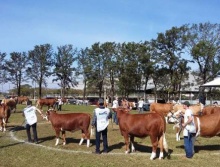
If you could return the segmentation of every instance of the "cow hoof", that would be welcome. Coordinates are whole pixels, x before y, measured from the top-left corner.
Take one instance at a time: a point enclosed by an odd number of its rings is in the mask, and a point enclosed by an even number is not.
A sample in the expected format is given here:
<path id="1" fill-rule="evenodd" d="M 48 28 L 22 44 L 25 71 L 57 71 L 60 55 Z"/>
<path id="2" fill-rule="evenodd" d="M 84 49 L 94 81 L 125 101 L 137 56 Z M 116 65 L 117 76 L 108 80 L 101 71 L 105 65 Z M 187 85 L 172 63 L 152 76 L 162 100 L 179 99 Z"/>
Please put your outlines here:
<path id="1" fill-rule="evenodd" d="M 128 154 L 128 151 L 125 151 L 125 154 Z"/>
<path id="2" fill-rule="evenodd" d="M 63 145 L 66 145 L 66 142 L 63 142 Z"/>
<path id="3" fill-rule="evenodd" d="M 150 159 L 150 160 L 154 160 L 156 157 L 156 153 L 152 152 Z"/>

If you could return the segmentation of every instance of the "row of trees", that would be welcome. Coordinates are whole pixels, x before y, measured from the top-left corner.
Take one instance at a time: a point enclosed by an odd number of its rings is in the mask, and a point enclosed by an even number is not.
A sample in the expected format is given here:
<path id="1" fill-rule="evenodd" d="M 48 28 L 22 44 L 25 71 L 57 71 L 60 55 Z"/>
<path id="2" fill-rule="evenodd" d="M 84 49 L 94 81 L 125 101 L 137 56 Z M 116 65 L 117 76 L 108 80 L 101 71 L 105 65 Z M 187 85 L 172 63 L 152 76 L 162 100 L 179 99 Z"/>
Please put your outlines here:
<path id="1" fill-rule="evenodd" d="M 184 81 L 188 78 L 188 74 L 192 68 L 189 63 L 194 63 L 197 68 L 193 70 L 193 74 L 198 77 L 198 84 L 202 84 L 214 78 L 220 68 L 220 24 L 213 24 L 209 23 L 204 23 L 188 25 L 184 25 L 180 27 L 173 27 L 164 33 L 158 33 L 157 38 L 150 41 L 115 43 L 116 42 L 95 43 L 91 46 L 79 50 L 75 48 L 71 44 L 57 47 L 57 51 L 55 53 L 50 44 L 39 45 L 35 46 L 33 50 L 21 53 L 16 52 L 10 53 L 10 58 L 6 60 L 6 53 L 0 53 L 1 57 L 0 76 L 0 83 L 10 82 L 16 86 L 17 94 L 21 96 L 21 84 L 29 80 L 36 83 L 39 88 L 39 98 L 42 94 L 42 86 L 47 87 L 48 77 L 54 77 L 53 81 L 58 81 L 64 95 L 67 90 L 74 87 L 78 84 L 77 79 L 80 75 L 84 82 L 84 98 L 89 91 L 98 92 L 101 98 L 106 87 L 109 87 L 111 96 L 114 96 L 116 93 L 122 96 L 128 97 L 131 92 L 137 91 L 143 89 L 146 91 L 148 82 L 152 77 L 155 88 L 155 95 L 158 89 L 166 92 L 178 94 L 183 86 Z M 190 58 L 186 59 L 187 54 Z"/>

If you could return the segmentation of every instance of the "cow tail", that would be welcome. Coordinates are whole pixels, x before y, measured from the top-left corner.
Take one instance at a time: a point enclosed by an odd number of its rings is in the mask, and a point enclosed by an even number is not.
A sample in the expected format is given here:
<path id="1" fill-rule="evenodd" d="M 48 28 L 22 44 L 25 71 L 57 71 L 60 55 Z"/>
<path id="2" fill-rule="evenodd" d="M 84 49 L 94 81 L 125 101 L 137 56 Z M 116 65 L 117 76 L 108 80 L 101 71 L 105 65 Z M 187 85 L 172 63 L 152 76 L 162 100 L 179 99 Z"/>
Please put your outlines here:
<path id="1" fill-rule="evenodd" d="M 165 133 L 163 135 L 163 146 L 166 152 L 168 153 L 168 145 L 166 140 Z"/>
<path id="2" fill-rule="evenodd" d="M 161 143 L 162 143 L 163 148 L 168 155 L 168 160 L 170 157 L 170 155 L 168 145 L 166 139 L 166 134 L 165 136 L 166 128 L 166 124 L 164 116 L 161 116 L 162 120 L 163 119 L 162 123 L 163 121 L 162 125 L 163 129 L 162 127 L 163 134 L 161 138 L 162 139 Z"/>
<path id="3" fill-rule="evenodd" d="M 94 128 L 95 127 L 91 126 L 90 131 L 90 136 L 94 136 L 94 132 L 95 134 L 94 129 Z M 90 118 L 90 125 L 91 123 L 92 115 L 90 114 L 88 114 Z"/>

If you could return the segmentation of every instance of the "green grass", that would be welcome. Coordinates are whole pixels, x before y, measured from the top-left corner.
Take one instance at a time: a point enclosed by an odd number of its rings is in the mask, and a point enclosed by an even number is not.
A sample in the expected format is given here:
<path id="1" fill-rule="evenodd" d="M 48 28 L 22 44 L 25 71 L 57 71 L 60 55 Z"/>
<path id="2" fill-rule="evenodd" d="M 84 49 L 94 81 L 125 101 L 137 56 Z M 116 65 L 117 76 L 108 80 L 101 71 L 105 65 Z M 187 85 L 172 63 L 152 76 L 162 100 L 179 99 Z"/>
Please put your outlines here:
<path id="1" fill-rule="evenodd" d="M 135 138 L 136 153 L 124 154 L 125 150 L 124 145 L 124 138 L 121 136 L 119 128 L 117 125 L 110 123 L 108 130 L 109 155 L 93 155 L 91 152 L 95 150 L 95 139 L 93 135 L 91 138 L 91 146 L 87 149 L 85 140 L 82 146 L 78 146 L 81 136 L 80 130 L 73 133 L 69 132 L 66 133 L 67 143 L 64 147 L 61 139 L 59 145 L 55 147 L 55 133 L 50 123 L 38 116 L 38 130 L 39 144 L 28 144 L 23 142 L 27 138 L 25 129 L 22 126 L 23 121 L 22 110 L 26 105 L 18 105 L 17 112 L 12 114 L 9 120 L 8 128 L 6 133 L 0 132 L 0 151 L 1 161 L 0 166 L 8 167 L 39 166 L 51 166 L 56 167 L 60 166 L 69 167 L 77 167 L 118 166 L 135 167 L 142 166 L 158 166 L 169 167 L 173 166 L 177 167 L 184 166 L 219 166 L 220 162 L 220 137 L 206 138 L 198 138 L 195 149 L 196 153 L 192 160 L 183 159 L 184 153 L 183 140 L 179 141 L 180 142 L 175 141 L 175 132 L 172 128 L 173 125 L 167 125 L 167 129 L 166 138 L 171 152 L 171 158 L 169 161 L 166 157 L 164 160 L 155 159 L 154 161 L 150 161 L 151 145 L 149 137 L 143 139 Z M 63 111 L 58 113 L 79 112 L 92 113 L 95 107 L 90 106 L 63 105 Z M 46 108 L 43 108 L 45 114 Z M 132 113 L 136 113 L 136 111 L 132 111 Z M 15 138 L 11 138 L 13 134 Z M 101 149 L 103 148 L 101 143 Z"/>

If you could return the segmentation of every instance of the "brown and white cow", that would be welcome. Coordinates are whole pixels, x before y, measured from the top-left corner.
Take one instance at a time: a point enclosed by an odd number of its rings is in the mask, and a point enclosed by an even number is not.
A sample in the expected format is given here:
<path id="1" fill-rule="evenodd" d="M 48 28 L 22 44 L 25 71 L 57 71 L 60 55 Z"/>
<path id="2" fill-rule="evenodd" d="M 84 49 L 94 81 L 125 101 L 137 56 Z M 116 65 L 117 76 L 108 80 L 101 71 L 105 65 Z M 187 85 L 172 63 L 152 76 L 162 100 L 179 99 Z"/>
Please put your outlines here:
<path id="1" fill-rule="evenodd" d="M 5 132 L 6 130 L 6 126 L 9 118 L 11 114 L 11 112 L 8 106 L 3 103 L 3 104 L 0 105 L 0 131 L 1 131 Z"/>
<path id="2" fill-rule="evenodd" d="M 202 111 L 202 115 L 207 115 L 212 114 L 218 112 L 220 113 L 220 107 L 213 105 L 209 105 L 211 106 L 205 106 Z"/>
<path id="3" fill-rule="evenodd" d="M 46 112 L 47 118 L 51 123 L 53 128 L 54 128 L 56 135 L 56 141 L 55 145 L 58 145 L 59 141 L 60 132 L 62 132 L 63 144 L 64 145 L 66 144 L 66 140 L 65 131 L 72 131 L 81 130 L 82 132 L 82 137 L 79 144 L 80 145 L 83 143 L 84 139 L 87 139 L 87 147 L 89 147 L 90 143 L 90 135 L 89 131 L 90 121 L 91 117 L 90 114 L 82 113 L 75 113 L 59 114 L 54 110 L 51 109 Z"/>
<path id="4" fill-rule="evenodd" d="M 167 115 L 167 122 L 170 123 L 177 123 L 175 122 L 179 120 L 177 120 L 178 118 L 180 113 L 183 114 L 185 113 L 185 109 L 183 108 L 183 104 L 176 104 L 173 106 L 173 110 L 170 111 Z M 201 115 L 202 111 L 204 107 L 205 106 L 201 103 L 197 103 L 199 104 L 195 104 L 188 107 L 192 110 L 194 116 L 195 115 Z"/>
<path id="5" fill-rule="evenodd" d="M 14 111 L 15 114 L 16 110 L 16 106 L 17 104 L 15 99 L 3 99 L 1 103 L 2 104 L 4 104 L 8 106 L 11 111 Z"/>
<path id="6" fill-rule="evenodd" d="M 18 105 L 19 104 L 23 104 L 23 102 L 26 102 L 30 99 L 26 96 L 19 96 L 15 98 L 15 99 Z"/>
<path id="7" fill-rule="evenodd" d="M 129 110 L 124 108 L 118 107 L 120 108 L 114 108 L 113 111 L 117 113 L 118 120 L 119 122 L 119 126 L 121 133 L 125 140 L 125 153 L 129 153 L 129 146 L 131 141 L 131 152 L 135 151 L 134 145 L 134 138 L 136 137 L 143 138 L 149 136 L 150 136 L 151 141 L 152 145 L 152 153 L 150 159 L 153 160 L 156 156 L 156 152 L 159 142 L 160 148 L 160 152 L 159 159 L 163 159 L 163 150 L 165 149 L 166 152 L 168 152 L 168 147 L 165 136 L 166 127 L 166 123 L 165 122 L 164 117 L 159 114 L 155 113 L 141 114 L 128 114 Z M 129 136 L 130 138 L 130 143 L 129 140 Z"/>
<path id="8" fill-rule="evenodd" d="M 155 103 L 151 103 L 150 108 L 150 112 L 157 113 L 164 116 L 167 124 L 168 121 L 167 120 L 167 114 L 173 110 L 173 108 L 174 104 L 172 103 L 159 103 L 153 102 Z"/>
<path id="9" fill-rule="evenodd" d="M 57 101 L 57 99 L 56 98 L 50 99 L 45 99 L 47 98 L 43 99 L 38 99 L 36 103 L 36 107 L 40 107 L 41 111 L 43 107 L 44 106 L 48 106 L 48 110 L 50 107 L 54 109 L 55 105 Z"/>

